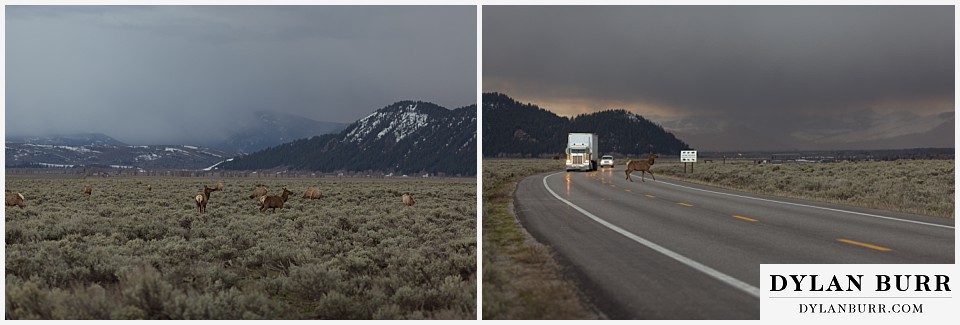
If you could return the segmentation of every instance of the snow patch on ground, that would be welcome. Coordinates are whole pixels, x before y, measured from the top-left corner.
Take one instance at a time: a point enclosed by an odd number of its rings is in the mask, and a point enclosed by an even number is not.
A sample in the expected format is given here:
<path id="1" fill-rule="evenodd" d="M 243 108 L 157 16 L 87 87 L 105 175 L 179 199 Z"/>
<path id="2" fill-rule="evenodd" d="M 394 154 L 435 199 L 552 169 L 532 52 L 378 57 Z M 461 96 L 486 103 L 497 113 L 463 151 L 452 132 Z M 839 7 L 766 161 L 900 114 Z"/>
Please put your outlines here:
<path id="1" fill-rule="evenodd" d="M 385 128 L 377 134 L 377 139 L 381 138 L 385 135 L 390 133 L 394 136 L 395 142 L 398 142 L 420 129 L 427 126 L 429 117 L 429 115 L 418 113 L 409 109 L 406 111 L 401 113 Z"/>
<path id="2" fill-rule="evenodd" d="M 361 139 L 370 133 L 371 133 L 374 128 L 379 125 L 383 113 L 375 112 L 357 121 L 357 127 L 350 131 L 346 136 L 347 140 L 351 142 L 360 142 Z"/>
<path id="3" fill-rule="evenodd" d="M 135 159 L 139 161 L 141 160 L 148 161 L 152 161 L 160 158 L 160 156 L 152 153 L 148 154 L 146 154 L 137 156 Z"/>
<path id="4" fill-rule="evenodd" d="M 201 169 L 204 171 L 209 171 L 213 169 L 221 164 L 225 162 L 233 161 L 233 158 L 229 158 L 229 159 L 219 162 L 211 166 Z"/>
<path id="5" fill-rule="evenodd" d="M 95 151 L 84 147 L 78 147 L 59 145 L 48 145 L 28 144 L 23 144 L 28 146 L 44 148 L 53 149 L 64 149 L 84 153 L 100 153 L 99 151 Z"/>
<path id="6" fill-rule="evenodd" d="M 76 165 L 55 164 L 45 163 L 37 163 L 37 165 L 38 165 L 50 168 L 72 168 Z"/>

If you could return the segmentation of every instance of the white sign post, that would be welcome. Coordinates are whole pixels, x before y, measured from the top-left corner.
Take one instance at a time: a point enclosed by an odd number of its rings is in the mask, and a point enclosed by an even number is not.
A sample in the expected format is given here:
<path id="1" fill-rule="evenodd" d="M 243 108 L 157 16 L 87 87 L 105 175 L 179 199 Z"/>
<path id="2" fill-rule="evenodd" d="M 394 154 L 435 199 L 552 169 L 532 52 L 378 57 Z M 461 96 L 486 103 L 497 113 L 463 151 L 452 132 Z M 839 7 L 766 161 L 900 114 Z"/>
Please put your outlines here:
<path id="1" fill-rule="evenodd" d="M 684 171 L 686 174 L 686 167 L 687 163 L 691 164 L 690 172 L 693 172 L 693 164 L 696 163 L 697 157 L 697 150 L 680 150 L 680 161 L 684 163 Z"/>

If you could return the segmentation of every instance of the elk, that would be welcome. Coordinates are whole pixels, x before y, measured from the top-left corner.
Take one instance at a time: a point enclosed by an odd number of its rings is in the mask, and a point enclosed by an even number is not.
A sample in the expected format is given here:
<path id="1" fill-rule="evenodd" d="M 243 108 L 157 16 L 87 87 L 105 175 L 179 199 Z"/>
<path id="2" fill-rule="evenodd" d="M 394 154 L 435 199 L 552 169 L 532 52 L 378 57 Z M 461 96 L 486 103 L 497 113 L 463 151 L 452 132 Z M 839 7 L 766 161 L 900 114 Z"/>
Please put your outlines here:
<path id="1" fill-rule="evenodd" d="M 210 188 L 204 185 L 203 192 L 197 194 L 194 198 L 198 210 L 198 214 L 206 213 L 206 207 L 209 200 L 210 195 L 212 192 L 222 190 L 223 186 L 222 183 L 218 183 L 214 188 Z"/>
<path id="2" fill-rule="evenodd" d="M 89 196 L 90 195 L 92 194 L 92 186 L 89 184 L 85 184 L 83 188 L 82 193 Z"/>
<path id="3" fill-rule="evenodd" d="M 633 171 L 641 171 L 641 181 L 645 182 L 644 177 L 645 173 L 650 173 L 655 182 L 655 177 L 650 168 L 654 163 L 655 159 L 659 157 L 653 153 L 649 153 L 647 160 L 629 160 L 626 165 L 627 166 L 625 171 L 626 179 L 632 182 L 632 178 L 630 176 Z"/>
<path id="4" fill-rule="evenodd" d="M 21 193 L 15 192 L 7 192 L 5 196 L 5 206 L 17 206 L 22 209 L 26 206 L 24 197 Z"/>
<path id="5" fill-rule="evenodd" d="M 415 202 L 412 196 L 408 194 L 404 194 L 402 197 L 402 199 L 403 203 L 407 206 L 412 206 L 416 203 Z"/>
<path id="6" fill-rule="evenodd" d="M 282 195 L 278 196 L 267 195 L 260 198 L 261 204 L 259 211 L 262 213 L 268 208 L 272 209 L 272 212 L 275 212 L 278 207 L 282 210 L 284 204 L 287 200 L 290 194 L 295 194 L 284 187 L 282 189 Z"/>
<path id="7" fill-rule="evenodd" d="M 264 197 L 268 193 L 266 188 L 261 186 L 257 187 L 249 197 L 250 198 Z"/>
<path id="8" fill-rule="evenodd" d="M 324 197 L 322 193 L 319 189 L 315 187 L 311 187 L 306 190 L 303 195 L 302 198 L 307 199 L 320 199 Z"/>
<path id="9" fill-rule="evenodd" d="M 147 185 L 147 191 L 152 191 L 152 187 L 151 185 Z"/>

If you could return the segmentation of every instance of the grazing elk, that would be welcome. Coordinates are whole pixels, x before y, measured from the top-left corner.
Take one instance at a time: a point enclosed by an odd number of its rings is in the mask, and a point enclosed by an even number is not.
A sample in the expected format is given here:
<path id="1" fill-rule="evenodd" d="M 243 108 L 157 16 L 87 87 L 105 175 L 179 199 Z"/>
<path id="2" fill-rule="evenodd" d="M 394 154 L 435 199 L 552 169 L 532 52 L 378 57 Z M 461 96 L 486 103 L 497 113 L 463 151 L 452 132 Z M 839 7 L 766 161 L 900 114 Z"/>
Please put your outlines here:
<path id="1" fill-rule="evenodd" d="M 307 199 L 320 199 L 324 197 L 322 193 L 319 189 L 315 187 L 311 187 L 306 190 L 303 195 L 302 198 Z"/>
<path id="2" fill-rule="evenodd" d="M 295 194 L 284 187 L 282 189 L 282 195 L 278 196 L 267 195 L 260 198 L 261 204 L 259 211 L 262 213 L 268 208 L 272 209 L 272 212 L 275 212 L 278 207 L 282 210 L 284 204 L 288 199 L 289 195 Z"/>
<path id="3" fill-rule="evenodd" d="M 214 188 L 210 188 L 204 185 L 203 192 L 197 194 L 194 198 L 198 210 L 198 214 L 206 213 L 206 207 L 208 203 L 209 199 L 211 193 L 217 191 L 222 190 L 223 186 L 222 183 L 218 183 Z"/>
<path id="4" fill-rule="evenodd" d="M 249 197 L 250 198 L 257 198 L 265 196 L 268 193 L 266 188 L 261 186 L 257 187 Z"/>
<path id="5" fill-rule="evenodd" d="M 641 171 L 641 181 L 645 182 L 644 177 L 645 173 L 650 173 L 655 182 L 655 177 L 650 168 L 654 163 L 655 159 L 659 157 L 655 153 L 650 153 L 646 160 L 629 160 L 626 165 L 627 166 L 625 171 L 626 179 L 632 182 L 632 178 L 630 176 L 633 171 Z"/>
<path id="6" fill-rule="evenodd" d="M 17 206 L 22 209 L 26 206 L 24 197 L 21 193 L 15 192 L 7 192 L 5 196 L 5 206 Z"/>
<path id="7" fill-rule="evenodd" d="M 408 194 L 404 194 L 402 197 L 403 204 L 404 204 L 407 206 L 412 206 L 416 203 L 415 202 L 412 196 Z"/>
<path id="8" fill-rule="evenodd" d="M 83 188 L 82 193 L 89 196 L 90 195 L 92 194 L 92 186 L 89 184 L 85 184 Z"/>

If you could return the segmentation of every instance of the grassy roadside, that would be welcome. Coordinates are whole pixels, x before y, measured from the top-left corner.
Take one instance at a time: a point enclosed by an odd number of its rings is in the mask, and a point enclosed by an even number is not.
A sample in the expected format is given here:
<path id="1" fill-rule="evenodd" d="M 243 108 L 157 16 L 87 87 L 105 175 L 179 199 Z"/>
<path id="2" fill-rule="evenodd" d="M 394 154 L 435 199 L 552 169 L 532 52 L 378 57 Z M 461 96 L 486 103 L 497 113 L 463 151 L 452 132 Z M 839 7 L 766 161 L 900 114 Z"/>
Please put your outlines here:
<path id="1" fill-rule="evenodd" d="M 512 210 L 512 195 L 517 183 L 526 176 L 563 168 L 562 161 L 538 159 L 513 159 L 509 160 L 483 160 L 483 287 L 483 319 L 595 319 L 599 318 L 581 298 L 574 284 L 563 276 L 549 248 L 534 241 L 522 228 L 517 221 Z"/>
<path id="2" fill-rule="evenodd" d="M 683 165 L 677 162 L 658 162 L 651 170 L 659 175 L 664 175 L 695 183 L 749 192 L 847 205 L 954 219 L 954 160 L 911 160 L 864 162 L 846 162 L 815 164 L 811 163 L 757 164 L 751 161 L 728 161 L 724 165 L 716 161 L 706 164 L 697 162 L 694 173 L 684 173 Z M 617 171 L 622 173 L 623 165 L 617 165 Z"/>

